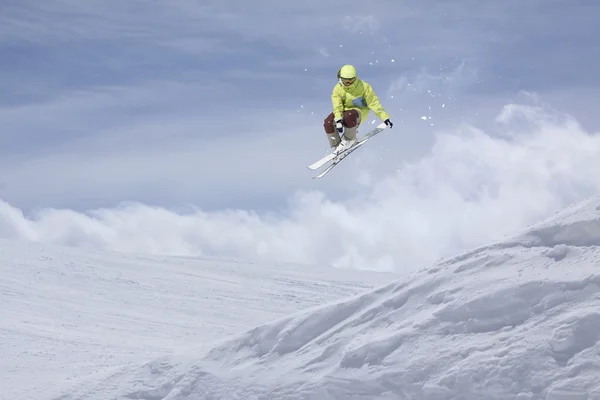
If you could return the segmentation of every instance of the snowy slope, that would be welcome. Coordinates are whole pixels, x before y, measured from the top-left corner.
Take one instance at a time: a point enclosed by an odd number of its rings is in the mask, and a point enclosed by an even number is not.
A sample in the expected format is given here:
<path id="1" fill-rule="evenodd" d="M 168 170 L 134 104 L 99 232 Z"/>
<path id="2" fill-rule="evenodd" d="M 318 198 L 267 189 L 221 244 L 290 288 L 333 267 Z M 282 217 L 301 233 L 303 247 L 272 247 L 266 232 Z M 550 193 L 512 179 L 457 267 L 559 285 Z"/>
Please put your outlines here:
<path id="1" fill-rule="evenodd" d="M 469 252 L 419 271 L 409 277 L 369 292 L 300 312 L 257 327 L 220 343 L 209 351 L 191 348 L 186 353 L 160 358 L 135 368 L 125 368 L 83 386 L 60 400 L 144 399 L 148 400 L 251 399 L 355 399 L 483 400 L 502 399 L 588 400 L 600 398 L 600 198 L 595 198 L 574 206 L 531 228 L 518 237 Z"/>
<path id="2" fill-rule="evenodd" d="M 286 316 L 297 311 L 357 294 L 398 277 L 389 274 L 339 270 L 291 265 L 260 265 L 229 260 L 146 256 L 45 246 L 0 240 L 0 400 L 47 399 L 76 383 L 97 373 L 135 361 L 150 360 L 190 346 L 196 346 L 247 330 L 259 324 Z"/>

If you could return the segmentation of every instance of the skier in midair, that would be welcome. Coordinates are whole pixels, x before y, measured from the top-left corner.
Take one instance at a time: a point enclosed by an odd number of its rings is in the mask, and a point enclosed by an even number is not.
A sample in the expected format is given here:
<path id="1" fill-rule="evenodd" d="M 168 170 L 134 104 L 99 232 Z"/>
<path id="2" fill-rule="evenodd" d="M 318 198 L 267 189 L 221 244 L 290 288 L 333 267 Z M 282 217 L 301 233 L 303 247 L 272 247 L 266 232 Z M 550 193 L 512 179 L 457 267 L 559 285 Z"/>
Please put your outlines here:
<path id="1" fill-rule="evenodd" d="M 341 67 L 337 73 L 338 83 L 334 86 L 331 96 L 333 111 L 324 121 L 324 128 L 329 140 L 330 147 L 334 149 L 334 153 L 338 154 L 352 146 L 357 140 L 357 129 L 366 118 L 371 110 L 391 129 L 393 125 L 389 115 L 380 103 L 379 99 L 369 83 L 358 79 L 355 67 L 348 64 Z"/>

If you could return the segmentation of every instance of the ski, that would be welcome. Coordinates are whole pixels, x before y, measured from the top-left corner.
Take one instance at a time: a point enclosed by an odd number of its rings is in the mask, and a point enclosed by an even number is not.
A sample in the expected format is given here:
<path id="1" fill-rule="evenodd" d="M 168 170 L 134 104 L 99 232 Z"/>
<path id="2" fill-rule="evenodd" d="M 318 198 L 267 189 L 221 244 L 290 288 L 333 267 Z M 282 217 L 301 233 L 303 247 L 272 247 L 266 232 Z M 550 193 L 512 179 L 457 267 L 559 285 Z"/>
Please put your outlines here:
<path id="1" fill-rule="evenodd" d="M 336 160 L 335 158 L 332 164 L 331 164 L 320 173 L 317 175 L 312 178 L 314 179 L 319 179 L 326 175 L 328 173 L 337 165 L 351 153 L 360 147 L 365 143 L 367 142 L 368 138 L 356 143 L 356 144 L 346 151 L 340 154 Z"/>
<path id="2" fill-rule="evenodd" d="M 329 153 L 329 154 L 312 164 L 308 166 L 309 169 L 314 170 L 318 169 L 324 165 L 328 162 L 332 160 L 337 156 L 333 153 Z"/>
<path id="3" fill-rule="evenodd" d="M 317 179 L 322 177 L 326 175 L 330 170 L 348 155 L 361 146 L 369 139 L 377 134 L 382 131 L 386 129 L 385 123 L 380 123 L 377 127 L 370 131 L 361 138 L 351 147 L 344 152 L 338 155 L 331 153 L 327 155 L 319 160 L 308 166 L 308 169 L 315 170 L 323 166 L 333 159 L 333 163 L 329 166 L 317 176 L 313 177 L 313 179 Z"/>

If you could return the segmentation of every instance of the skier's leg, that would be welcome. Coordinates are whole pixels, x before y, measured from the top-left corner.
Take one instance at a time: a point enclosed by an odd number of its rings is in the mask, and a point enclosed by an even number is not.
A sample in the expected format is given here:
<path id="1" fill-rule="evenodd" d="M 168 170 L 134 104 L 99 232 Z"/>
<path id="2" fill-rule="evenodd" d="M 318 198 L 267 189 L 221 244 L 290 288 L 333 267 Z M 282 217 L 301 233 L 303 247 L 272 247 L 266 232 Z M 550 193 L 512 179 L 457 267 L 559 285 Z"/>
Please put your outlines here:
<path id="1" fill-rule="evenodd" d="M 324 121 L 324 129 L 327 135 L 329 143 L 331 148 L 335 148 L 340 142 L 340 137 L 335 128 L 334 115 L 332 111 Z"/>
<path id="2" fill-rule="evenodd" d="M 357 131 L 360 121 L 361 116 L 358 110 L 353 109 L 343 112 L 343 123 L 345 127 L 341 140 L 333 152 L 339 154 L 345 151 L 351 147 L 356 143 L 357 139 Z"/>
<path id="3" fill-rule="evenodd" d="M 361 120 L 361 115 L 359 111 L 355 109 L 350 109 L 352 110 L 345 111 L 343 115 L 344 122 L 345 128 L 343 136 L 343 139 L 348 140 L 355 141 L 357 136 L 357 130 Z"/>

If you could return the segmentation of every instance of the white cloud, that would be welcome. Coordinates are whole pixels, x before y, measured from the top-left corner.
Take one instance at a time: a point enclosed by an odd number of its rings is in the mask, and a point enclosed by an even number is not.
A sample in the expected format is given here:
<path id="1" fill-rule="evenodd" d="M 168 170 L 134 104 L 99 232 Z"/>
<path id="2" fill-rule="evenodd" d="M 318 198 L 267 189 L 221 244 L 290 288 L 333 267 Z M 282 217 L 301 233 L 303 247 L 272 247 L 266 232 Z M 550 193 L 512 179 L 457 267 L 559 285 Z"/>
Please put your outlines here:
<path id="1" fill-rule="evenodd" d="M 585 113 L 586 123 L 597 123 L 597 73 L 582 60 L 595 49 L 593 11 L 564 4 L 524 4 L 517 0 L 497 4 L 471 1 L 442 3 L 427 1 L 409 7 L 396 2 L 364 11 L 364 2 L 311 0 L 278 4 L 181 0 L 171 2 L 131 1 L 24 0 L 3 6 L 0 15 L 0 44 L 9 56 L 5 90 L 0 95 L 0 124 L 6 134 L 0 135 L 0 197 L 20 209 L 45 208 L 44 213 L 26 218 L 6 204 L 4 235 L 48 242 L 94 245 L 127 250 L 190 253 L 204 252 L 375 268 L 405 267 L 405 263 L 420 262 L 496 234 L 488 225 L 475 223 L 467 211 L 506 232 L 538 215 L 596 187 L 595 141 L 578 126 L 540 106 L 525 108 L 519 105 L 504 107 L 493 126 L 479 125 L 492 104 L 496 113 L 499 101 L 523 88 L 554 93 L 553 105 L 569 90 L 573 100 L 562 100 L 566 109 Z M 350 59 L 375 88 L 396 125 L 392 130 L 324 182 L 313 182 L 304 166 L 326 149 L 321 120 L 331 109 L 329 96 L 337 67 Z M 197 204 L 205 211 L 185 215 L 139 204 L 87 214 L 53 210 L 52 206 L 79 210 L 104 205 L 109 207 L 123 200 L 139 200 L 152 205 Z M 288 212 L 269 217 L 244 211 L 213 213 L 208 209 L 268 209 L 291 196 Z M 476 122 L 481 131 L 462 126 L 432 140 L 434 131 L 462 120 Z M 556 23 L 568 10 L 575 23 L 565 22 L 561 41 L 552 40 Z M 590 94 L 584 99 L 577 95 L 582 80 Z M 573 187 L 566 191 L 555 188 L 556 181 Z M 579 136 L 585 148 L 567 141 Z M 521 210 L 524 195 L 532 204 Z M 535 20 L 541 9 L 549 18 Z"/>
<path id="2" fill-rule="evenodd" d="M 365 33 L 372 34 L 376 32 L 381 28 L 381 24 L 375 16 L 371 15 L 362 15 L 356 16 L 346 15 L 342 20 L 342 25 L 347 31 L 355 33 Z"/>
<path id="3" fill-rule="evenodd" d="M 290 199 L 289 208 L 280 212 L 258 213 L 248 210 L 225 210 L 214 212 L 190 209 L 185 212 L 133 203 L 110 209 L 96 209 L 84 214 L 69 210 L 45 209 L 26 217 L 18 210 L 4 202 L 0 208 L 0 233 L 5 237 L 48 243 L 100 247 L 125 251 L 195 255 L 201 254 L 234 256 L 252 259 L 324 264 L 342 267 L 405 271 L 466 248 L 498 239 L 574 201 L 600 190 L 600 135 L 584 131 L 575 121 L 564 116 L 557 118 L 540 108 L 521 105 L 508 105 L 501 113 L 501 125 L 488 130 L 512 128 L 512 135 L 503 137 L 466 125 L 438 135 L 430 153 L 416 162 L 403 165 L 396 173 L 381 177 L 369 174 L 365 167 L 358 178 L 363 184 L 352 198 L 334 201 L 318 191 L 300 192 Z M 524 114 L 530 119 L 525 127 L 518 122 Z"/>
<path id="4" fill-rule="evenodd" d="M 398 95 L 404 95 L 428 93 L 435 97 L 441 93 L 456 93 L 460 90 L 472 85 L 476 83 L 478 78 L 478 69 L 473 63 L 464 60 L 455 67 L 449 70 L 443 69 L 434 72 L 423 70 L 410 76 L 401 76 L 393 81 L 390 85 L 387 92 L 389 96 Z"/>

